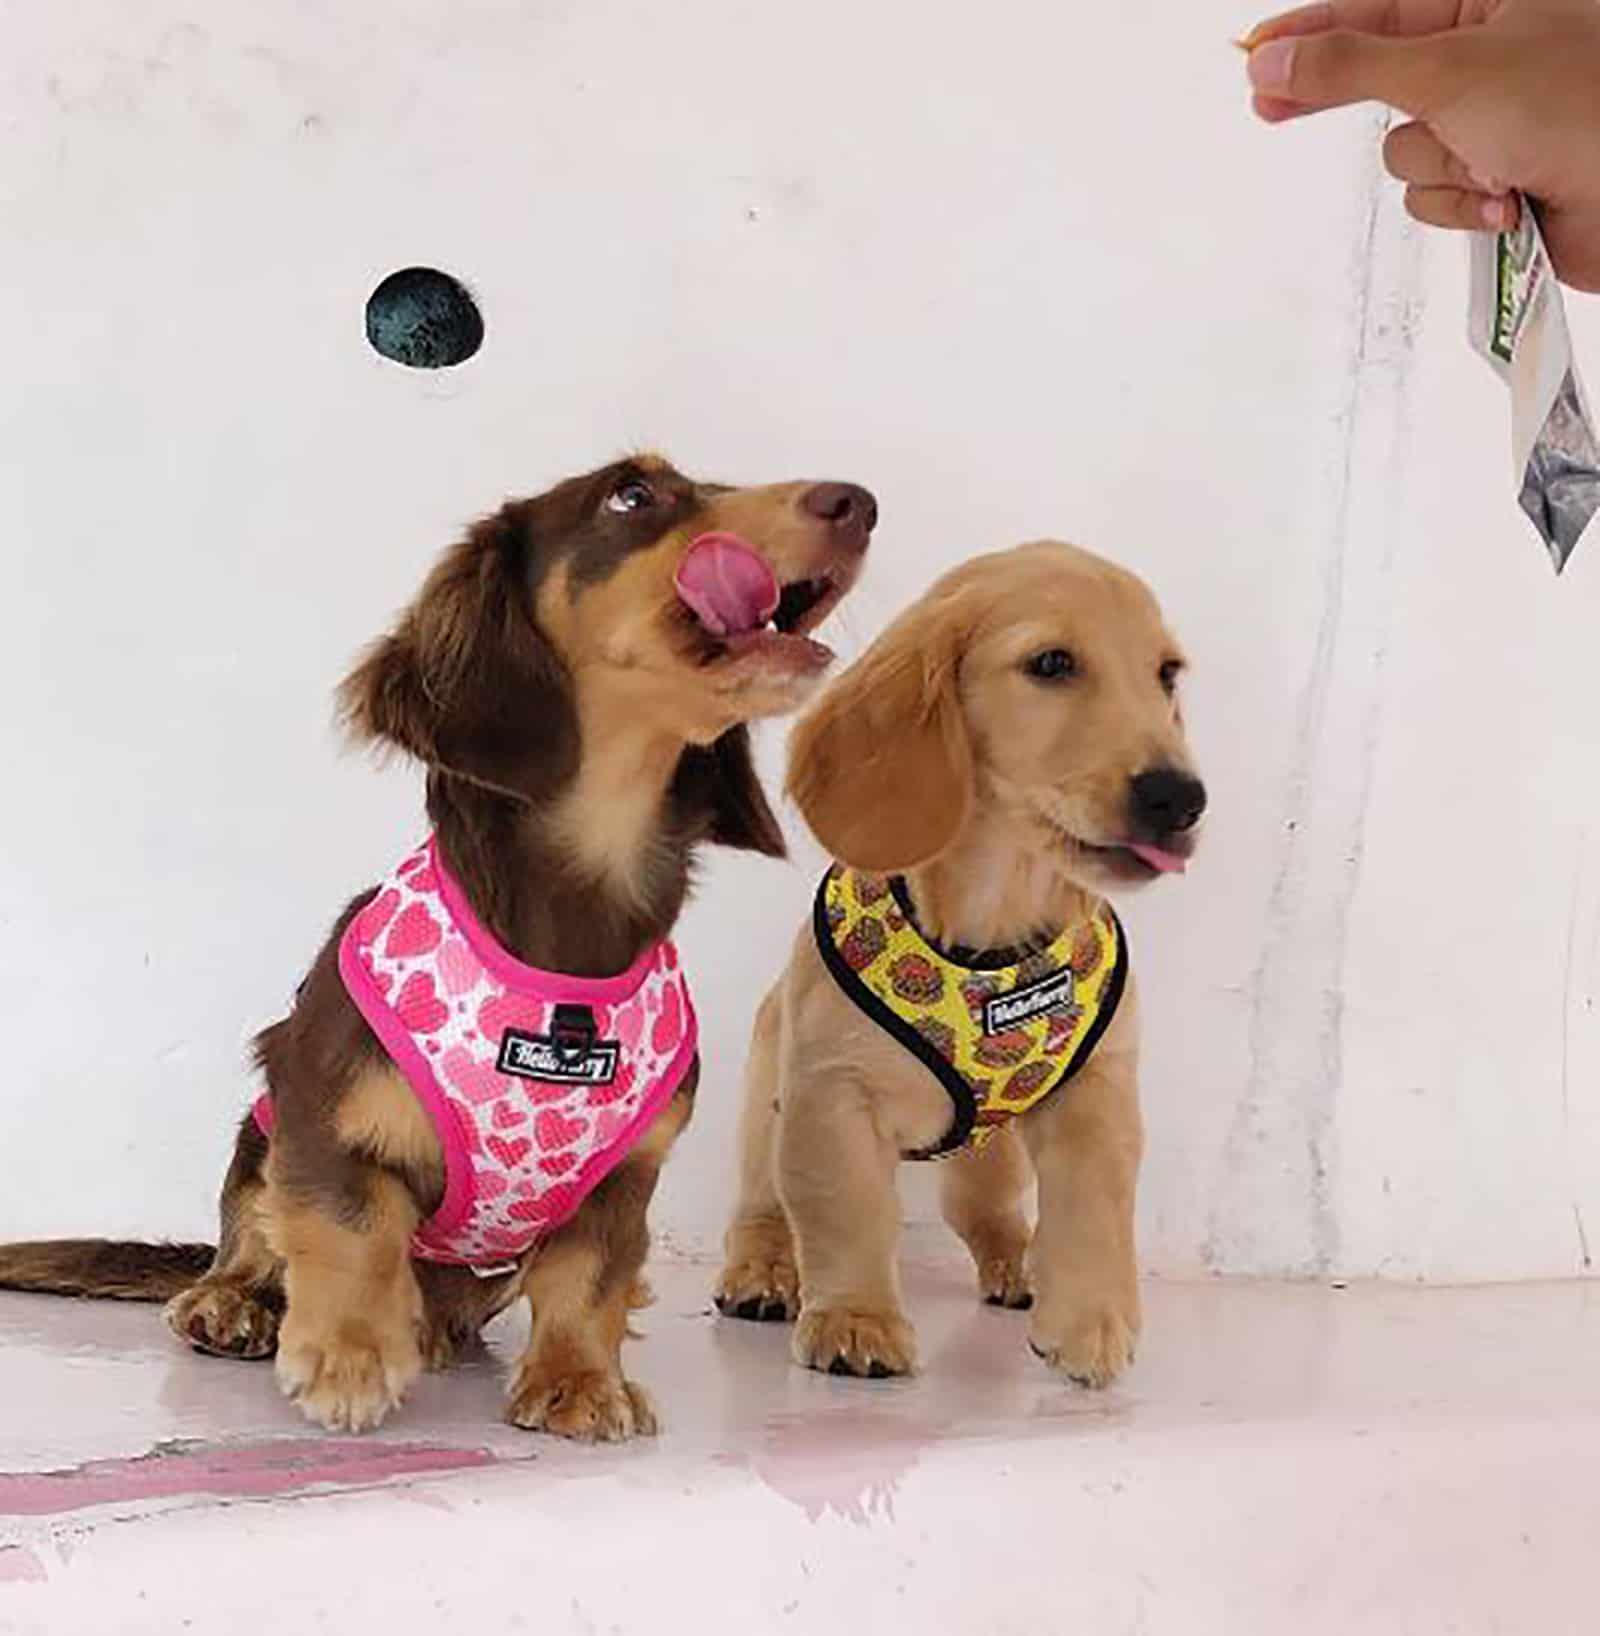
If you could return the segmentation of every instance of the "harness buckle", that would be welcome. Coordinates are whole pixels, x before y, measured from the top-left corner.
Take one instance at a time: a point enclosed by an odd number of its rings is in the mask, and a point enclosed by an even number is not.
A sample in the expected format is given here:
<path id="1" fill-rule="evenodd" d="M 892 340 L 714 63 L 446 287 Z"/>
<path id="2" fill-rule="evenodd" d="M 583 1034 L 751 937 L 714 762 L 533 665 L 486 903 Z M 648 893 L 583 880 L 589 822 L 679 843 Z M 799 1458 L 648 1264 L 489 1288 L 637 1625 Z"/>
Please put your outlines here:
<path id="1" fill-rule="evenodd" d="M 594 1047 L 598 1034 L 598 1026 L 591 1007 L 581 1004 L 558 1004 L 554 1009 L 549 1029 L 549 1036 L 553 1047 L 564 1060 L 570 1063 L 582 1061 Z"/>

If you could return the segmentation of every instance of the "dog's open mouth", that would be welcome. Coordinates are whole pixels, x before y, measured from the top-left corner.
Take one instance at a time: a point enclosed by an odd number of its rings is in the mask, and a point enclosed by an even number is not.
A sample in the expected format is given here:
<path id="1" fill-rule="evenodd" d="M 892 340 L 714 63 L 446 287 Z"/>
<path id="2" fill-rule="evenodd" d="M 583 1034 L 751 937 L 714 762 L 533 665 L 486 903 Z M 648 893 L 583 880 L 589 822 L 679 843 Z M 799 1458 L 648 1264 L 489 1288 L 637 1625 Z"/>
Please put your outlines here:
<path id="1" fill-rule="evenodd" d="M 848 587 L 829 576 L 799 580 L 781 586 L 769 563 L 745 541 L 728 532 L 710 532 L 695 538 L 679 564 L 674 582 L 677 595 L 706 639 L 706 660 L 760 657 L 796 671 L 823 670 L 834 657 L 831 649 L 806 634 L 821 623 Z"/>

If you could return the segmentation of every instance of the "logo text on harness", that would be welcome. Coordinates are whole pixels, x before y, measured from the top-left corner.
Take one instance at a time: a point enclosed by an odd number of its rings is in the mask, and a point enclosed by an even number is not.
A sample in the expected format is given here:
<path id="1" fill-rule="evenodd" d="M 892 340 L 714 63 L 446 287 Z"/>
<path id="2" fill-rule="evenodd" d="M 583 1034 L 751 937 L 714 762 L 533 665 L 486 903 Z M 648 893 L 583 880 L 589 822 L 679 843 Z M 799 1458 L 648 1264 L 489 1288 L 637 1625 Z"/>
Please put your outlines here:
<path id="1" fill-rule="evenodd" d="M 1069 1006 L 1074 1002 L 1075 982 L 1073 971 L 1069 968 L 1054 973 L 1029 985 L 1017 988 L 989 999 L 984 1005 L 984 1032 L 989 1035 L 998 1034 L 1048 1012 Z"/>
<path id="2" fill-rule="evenodd" d="M 619 1062 L 619 1045 L 616 1041 L 598 1040 L 576 1047 L 560 1039 L 507 1027 L 502 1036 L 497 1063 L 498 1070 L 505 1074 L 539 1081 L 566 1084 L 609 1084 L 615 1079 Z"/>

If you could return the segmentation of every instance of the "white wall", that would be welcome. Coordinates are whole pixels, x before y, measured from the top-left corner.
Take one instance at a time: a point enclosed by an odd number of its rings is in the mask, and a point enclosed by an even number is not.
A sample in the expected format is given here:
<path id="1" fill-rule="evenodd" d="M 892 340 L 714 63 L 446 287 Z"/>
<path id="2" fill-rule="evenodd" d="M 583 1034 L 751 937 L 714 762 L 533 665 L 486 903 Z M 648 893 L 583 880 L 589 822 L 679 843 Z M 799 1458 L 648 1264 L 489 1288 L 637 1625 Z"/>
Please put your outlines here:
<path id="1" fill-rule="evenodd" d="M 1364 111 L 1269 134 L 1246 117 L 1233 4 L 806 6 L 389 0 L 382 8 L 83 0 L 70 7 L 7 5 L 0 182 L 7 292 L 0 655 L 6 757 L 0 817 L 0 1232 L 203 1232 L 245 1081 L 243 1041 L 282 1005 L 336 909 L 417 831 L 417 778 L 340 758 L 327 719 L 331 685 L 467 516 L 642 441 L 709 475 L 860 477 L 885 504 L 870 580 L 843 621 L 849 653 L 940 570 L 968 553 L 1048 531 L 1082 540 L 1150 575 L 1196 655 L 1191 711 L 1216 810 L 1202 865 L 1129 909 L 1147 1002 L 1145 1260 L 1160 1272 L 1334 1270 L 1446 1279 L 1573 1274 L 1600 1222 L 1600 843 L 1593 645 L 1600 557 L 1591 547 L 1558 585 L 1511 499 L 1502 394 L 1462 344 L 1462 249 L 1409 232 L 1373 161 L 1380 119 Z M 707 1074 L 697 1126 L 673 1163 L 658 1218 L 682 1242 L 713 1238 L 726 1208 L 737 1074 L 748 1019 L 809 898 L 814 855 L 790 867 L 719 856 L 683 931 L 707 1024 Z M 455 270 L 477 290 L 489 331 L 479 358 L 446 376 L 402 371 L 366 349 L 361 305 L 382 274 L 418 260 Z M 1577 316 L 1600 385 L 1600 322 Z"/>

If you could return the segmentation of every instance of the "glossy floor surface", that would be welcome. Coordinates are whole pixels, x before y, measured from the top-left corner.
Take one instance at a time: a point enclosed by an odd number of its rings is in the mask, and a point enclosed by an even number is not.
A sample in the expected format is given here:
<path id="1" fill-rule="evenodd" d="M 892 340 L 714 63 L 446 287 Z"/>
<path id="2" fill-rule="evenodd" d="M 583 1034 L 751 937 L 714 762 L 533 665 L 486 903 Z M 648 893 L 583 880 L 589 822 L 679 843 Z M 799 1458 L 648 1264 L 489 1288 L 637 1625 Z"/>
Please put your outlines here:
<path id="1" fill-rule="evenodd" d="M 979 1307 L 959 1266 L 928 1261 L 907 1275 L 925 1366 L 915 1382 L 865 1383 L 805 1374 L 788 1363 L 785 1330 L 715 1319 L 706 1300 L 710 1268 L 667 1262 L 629 1367 L 654 1392 L 666 1429 L 652 1442 L 593 1450 L 532 1438 L 498 1422 L 499 1380 L 520 1336 L 516 1318 L 502 1320 L 482 1358 L 423 1385 L 380 1435 L 355 1440 L 314 1433 L 276 1396 L 269 1367 L 207 1360 L 171 1344 L 154 1310 L 0 1295 L 0 1632 L 353 1631 L 714 1632 L 1164 1633 L 1488 1633 L 1552 1636 L 1600 1629 L 1600 1295 L 1582 1284 L 1458 1290 L 1151 1284 L 1143 1356 L 1124 1383 L 1097 1395 L 1054 1380 L 1025 1349 L 1025 1317 Z"/>

